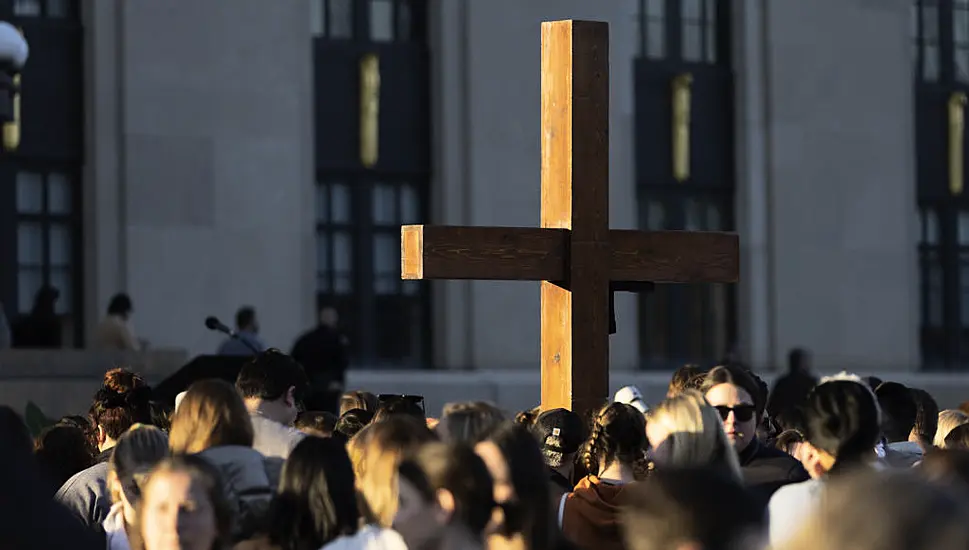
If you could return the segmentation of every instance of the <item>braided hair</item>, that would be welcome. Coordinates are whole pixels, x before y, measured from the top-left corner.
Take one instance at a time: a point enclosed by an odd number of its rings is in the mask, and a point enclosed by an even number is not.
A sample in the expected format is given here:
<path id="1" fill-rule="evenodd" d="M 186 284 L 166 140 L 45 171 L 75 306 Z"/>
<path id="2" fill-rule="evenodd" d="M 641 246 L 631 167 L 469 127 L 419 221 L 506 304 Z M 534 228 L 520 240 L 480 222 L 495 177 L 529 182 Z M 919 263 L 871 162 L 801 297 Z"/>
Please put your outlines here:
<path id="1" fill-rule="evenodd" d="M 834 474 L 861 464 L 867 459 L 874 456 L 873 450 L 880 437 L 880 408 L 870 388 L 860 383 L 849 380 L 835 380 L 819 384 L 809 395 L 804 407 L 804 420 L 805 438 L 813 446 L 835 457 L 835 464 L 828 473 Z"/>
<path id="2" fill-rule="evenodd" d="M 645 420 L 642 413 L 630 405 L 619 403 L 610 403 L 594 415 L 589 437 L 580 453 L 581 463 L 589 474 L 596 475 L 610 464 L 616 461 L 631 466 L 634 470 L 641 471 L 645 469 L 646 449 Z"/>

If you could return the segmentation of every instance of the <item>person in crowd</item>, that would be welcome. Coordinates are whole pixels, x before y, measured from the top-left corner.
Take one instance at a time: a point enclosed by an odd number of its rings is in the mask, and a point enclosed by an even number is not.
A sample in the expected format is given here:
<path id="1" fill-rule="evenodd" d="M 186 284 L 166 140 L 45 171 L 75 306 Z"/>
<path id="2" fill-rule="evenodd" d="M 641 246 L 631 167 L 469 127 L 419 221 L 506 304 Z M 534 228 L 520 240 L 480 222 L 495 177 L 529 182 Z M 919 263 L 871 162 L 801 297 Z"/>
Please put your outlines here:
<path id="1" fill-rule="evenodd" d="M 762 388 L 746 370 L 733 364 L 714 367 L 705 377 L 701 390 L 706 400 L 720 415 L 725 433 L 737 452 L 746 485 L 762 496 L 765 505 L 776 490 L 786 484 L 804 481 L 809 477 L 799 462 L 789 455 L 765 444 L 756 436 L 756 431 L 763 418 L 765 403 Z"/>
<path id="2" fill-rule="evenodd" d="M 480 457 L 466 444 L 426 443 L 398 465 L 399 479 L 399 504 L 393 517 L 393 526 L 402 536 L 409 550 L 480 550 L 484 548 L 484 534 L 496 506 L 493 497 L 493 482 L 486 466 Z"/>
<path id="3" fill-rule="evenodd" d="M 249 356 L 266 351 L 267 347 L 258 336 L 259 328 L 255 309 L 249 305 L 239 308 L 235 316 L 236 332 L 236 338 L 230 337 L 224 340 L 217 350 L 217 355 L 232 356 Z"/>
<path id="4" fill-rule="evenodd" d="M 964 424 L 969 424 L 969 415 L 959 410 L 950 409 L 940 412 L 939 414 L 936 432 L 933 439 L 933 446 L 940 449 L 945 449 L 945 439 L 952 430 L 957 427 Z"/>
<path id="5" fill-rule="evenodd" d="M 695 390 L 685 390 L 667 399 L 651 410 L 647 418 L 646 431 L 656 469 L 681 468 L 713 468 L 739 480 L 743 477 L 736 451 L 724 432 L 718 412 L 708 405 L 701 394 Z"/>
<path id="6" fill-rule="evenodd" d="M 846 549 L 857 550 L 932 550 L 969 548 L 969 504 L 964 496 L 943 487 L 924 482 L 911 471 L 865 472 L 832 481 L 825 491 L 824 505 L 814 508 L 811 513 L 800 517 L 800 527 L 795 535 L 783 545 L 771 546 L 779 550 Z"/>
<path id="7" fill-rule="evenodd" d="M 586 470 L 590 474 L 578 482 L 572 492 L 565 494 L 559 502 L 553 504 L 557 509 L 558 522 L 567 539 L 582 549 L 609 550 L 623 548 L 619 528 L 619 512 L 626 485 L 635 481 L 635 472 L 639 464 L 645 463 L 646 438 L 645 421 L 641 412 L 631 406 L 620 403 L 610 403 L 595 414 L 589 438 L 581 452 L 580 456 Z"/>
<path id="8" fill-rule="evenodd" d="M 337 413 L 338 401 L 345 385 L 345 380 L 349 359 L 348 347 L 349 343 L 347 338 L 339 329 L 338 315 L 335 308 L 327 306 L 320 309 L 318 324 L 315 328 L 303 334 L 296 341 L 290 355 L 305 368 L 312 389 L 307 399 L 307 406 L 315 410 Z"/>
<path id="9" fill-rule="evenodd" d="M 629 385 L 619 389 L 614 396 L 613 401 L 626 404 L 632 406 L 645 415 L 649 410 L 648 404 L 646 402 L 644 397 L 639 388 L 633 385 Z"/>
<path id="10" fill-rule="evenodd" d="M 855 469 L 862 469 L 876 461 L 874 449 L 881 434 L 881 417 L 878 402 L 869 387 L 859 378 L 848 375 L 840 375 L 829 380 L 825 378 L 812 392 L 804 405 L 805 431 L 803 463 L 812 480 L 781 487 L 771 498 L 769 508 L 771 546 L 778 545 L 794 535 L 802 521 L 818 504 L 825 481 Z"/>
<path id="11" fill-rule="evenodd" d="M 918 474 L 931 482 L 939 484 L 944 487 L 952 488 L 962 493 L 965 497 L 969 498 L 969 450 L 961 449 L 936 449 L 926 454 L 923 460 L 915 470 Z"/>
<path id="12" fill-rule="evenodd" d="M 87 435 L 80 427 L 60 422 L 45 429 L 35 438 L 34 454 L 39 464 L 49 479 L 54 483 L 51 495 L 77 473 L 90 467 L 94 464 L 94 459 Z"/>
<path id="13" fill-rule="evenodd" d="M 94 465 L 75 474 L 62 485 L 55 495 L 55 500 L 69 509 L 86 525 L 98 530 L 110 510 L 111 502 L 107 482 L 109 467 L 108 463 L 118 438 L 136 423 L 151 424 L 151 409 L 150 405 L 151 389 L 142 377 L 125 369 L 111 369 L 105 374 L 102 387 L 97 391 L 89 414 L 98 453 L 94 458 Z"/>
<path id="14" fill-rule="evenodd" d="M 423 407 L 423 396 L 415 395 L 380 395 L 380 404 L 374 415 L 372 422 L 379 423 L 393 416 L 404 415 L 417 419 L 426 425 L 426 413 Z"/>
<path id="15" fill-rule="evenodd" d="M 718 549 L 716 548 L 758 550 L 766 547 L 766 519 L 759 506 L 759 498 L 743 486 L 739 479 L 720 470 L 708 468 L 671 468 L 657 471 L 641 485 L 629 488 L 626 506 L 622 513 L 622 527 L 627 550 Z"/>
<path id="16" fill-rule="evenodd" d="M 138 351 L 143 348 L 140 341 L 136 338 L 130 321 L 133 310 L 132 300 L 126 293 L 119 293 L 112 297 L 109 303 L 106 316 L 97 327 L 94 334 L 94 346 L 99 349 L 127 351 Z"/>
<path id="17" fill-rule="evenodd" d="M 921 460 L 923 453 L 922 449 L 918 442 L 910 441 L 910 436 L 915 427 L 918 414 L 918 407 L 911 391 L 904 385 L 894 382 L 884 382 L 874 390 L 882 412 L 883 432 L 885 440 L 885 461 L 889 466 L 906 468 L 912 466 Z"/>
<path id="18" fill-rule="evenodd" d="M 352 409 L 345 412 L 337 421 L 334 428 L 334 432 L 342 436 L 345 440 L 349 440 L 353 437 L 372 421 L 373 414 L 363 409 Z"/>
<path id="19" fill-rule="evenodd" d="M 540 406 L 537 406 L 527 410 L 519 411 L 514 418 L 514 422 L 524 425 L 527 428 L 531 428 L 534 424 L 538 417 L 542 413 Z"/>
<path id="20" fill-rule="evenodd" d="M 698 389 L 702 381 L 705 372 L 699 365 L 693 364 L 686 364 L 676 369 L 668 386 L 666 397 L 671 398 L 688 389 Z"/>
<path id="21" fill-rule="evenodd" d="M 486 433 L 505 420 L 505 415 L 500 409 L 489 403 L 478 401 L 448 403 L 443 409 L 441 420 L 435 430 L 444 442 L 463 442 L 473 445 L 482 439 Z"/>
<path id="22" fill-rule="evenodd" d="M 944 440 L 944 449 L 956 449 L 969 450 L 969 424 L 963 424 L 951 430 Z"/>
<path id="23" fill-rule="evenodd" d="M 0 547 L 7 549 L 38 549 L 105 550 L 105 541 L 103 533 L 97 533 L 82 525 L 70 512 L 50 498 L 47 480 L 32 453 L 32 441 L 28 430 L 21 417 L 8 406 L 0 406 L 0 441 L 4 442 L 0 456 L 0 543 Z"/>
<path id="24" fill-rule="evenodd" d="M 257 355 L 243 365 L 237 377 L 235 386 L 244 399 L 245 405 L 250 414 L 254 437 L 253 448 L 267 457 L 286 458 L 294 446 L 306 435 L 292 427 L 299 411 L 298 405 L 308 388 L 308 382 L 301 366 L 289 356 L 275 349 L 270 349 Z"/>
<path id="25" fill-rule="evenodd" d="M 276 497 L 272 505 L 266 535 L 235 545 L 235 550 L 325 550 L 406 549 L 400 535 L 391 530 L 369 525 L 361 527 L 352 465 L 343 444 L 337 440 L 309 437 L 300 442 L 285 463 Z"/>
<path id="26" fill-rule="evenodd" d="M 495 427 L 484 440 L 475 445 L 475 451 L 484 461 L 492 478 L 494 489 L 493 494 L 497 507 L 487 530 L 487 548 L 507 550 L 541 550 L 550 548 L 553 538 L 549 485 L 547 479 L 545 464 L 535 438 L 527 427 L 507 420 Z"/>
<path id="27" fill-rule="evenodd" d="M 909 440 L 918 444 L 923 453 L 923 455 L 933 449 L 933 441 L 938 428 L 939 407 L 935 400 L 927 391 L 916 388 L 911 388 L 910 392 L 916 405 L 916 417 L 914 426 L 909 436 Z"/>
<path id="28" fill-rule="evenodd" d="M 120 437 L 109 462 L 108 486 L 111 494 L 112 506 L 103 523 L 103 528 L 106 534 L 108 550 L 128 550 L 130 546 L 129 534 L 138 529 L 136 510 L 140 502 L 145 478 L 154 467 L 169 455 L 167 435 L 156 427 L 136 424 Z"/>
<path id="29" fill-rule="evenodd" d="M 267 457 L 253 448 L 253 426 L 248 412 L 239 394 L 232 385 L 222 380 L 209 379 L 192 383 L 172 420 L 170 447 L 173 454 L 198 454 L 216 467 L 220 473 L 227 499 L 233 512 L 232 539 L 238 541 L 253 537 L 264 525 L 269 513 L 269 505 L 279 481 L 283 460 L 277 457 Z"/>
<path id="30" fill-rule="evenodd" d="M 780 433 L 774 442 L 774 447 L 779 450 L 785 452 L 793 457 L 803 464 L 803 444 L 805 440 L 803 434 L 800 430 L 790 429 Z"/>
<path id="31" fill-rule="evenodd" d="M 13 339 L 10 325 L 2 303 L 0 301 L 0 351 L 8 349 L 12 347 Z"/>
<path id="32" fill-rule="evenodd" d="M 340 399 L 339 416 L 342 417 L 347 411 L 355 409 L 361 409 L 367 411 L 372 415 L 376 413 L 379 407 L 379 402 L 377 396 L 371 392 L 359 391 L 351 391 L 343 394 Z"/>
<path id="33" fill-rule="evenodd" d="M 19 317 L 12 326 L 12 347 L 16 348 L 39 349 L 56 349 L 62 347 L 62 326 L 60 318 L 56 311 L 56 305 L 60 295 L 57 289 L 48 285 L 43 285 L 35 294 L 33 306 L 29 314 Z"/>
<path id="34" fill-rule="evenodd" d="M 397 467 L 404 457 L 426 443 L 436 440 L 434 433 L 429 430 L 424 423 L 408 415 L 395 415 L 382 422 L 374 422 L 354 436 L 347 448 L 354 465 L 357 487 L 362 497 L 361 509 L 367 523 L 387 527 L 391 526 L 398 507 L 398 490 Z"/>
<path id="35" fill-rule="evenodd" d="M 225 496 L 218 470 L 204 458 L 196 455 L 178 455 L 164 460 L 153 469 L 144 483 L 141 502 L 136 515 L 136 529 L 129 533 L 132 550 L 167 550 L 175 548 L 182 550 L 222 550 L 229 547 L 233 511 Z"/>
<path id="36" fill-rule="evenodd" d="M 338 418 L 332 413 L 324 411 L 307 411 L 298 414 L 294 424 L 295 428 L 307 435 L 325 438 L 331 437 L 335 428 Z"/>
<path id="37" fill-rule="evenodd" d="M 766 407 L 766 414 L 772 418 L 784 415 L 802 404 L 811 390 L 816 385 L 818 381 L 811 371 L 811 356 L 808 350 L 801 348 L 793 348 L 788 355 L 788 371 L 777 379 L 770 392 Z"/>
<path id="38" fill-rule="evenodd" d="M 587 437 L 585 424 L 579 415 L 566 409 L 559 408 L 543 412 L 537 419 L 532 428 L 532 432 L 539 443 L 540 449 L 546 465 L 546 475 L 551 490 L 552 502 L 558 503 L 564 494 L 572 492 L 574 485 L 573 481 L 574 465 L 579 449 Z"/>

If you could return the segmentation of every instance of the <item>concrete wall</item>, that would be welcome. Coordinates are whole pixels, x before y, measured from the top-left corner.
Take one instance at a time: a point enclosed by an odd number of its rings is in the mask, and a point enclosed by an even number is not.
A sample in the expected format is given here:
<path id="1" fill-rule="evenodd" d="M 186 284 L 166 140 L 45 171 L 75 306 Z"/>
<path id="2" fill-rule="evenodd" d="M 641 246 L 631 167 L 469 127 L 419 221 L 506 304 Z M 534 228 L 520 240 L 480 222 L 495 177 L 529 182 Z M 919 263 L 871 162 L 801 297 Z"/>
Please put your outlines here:
<path id="1" fill-rule="evenodd" d="M 126 290 L 135 302 L 134 326 L 156 346 L 182 345 L 194 353 L 213 350 L 219 341 L 201 327 L 204 316 L 218 314 L 229 324 L 238 305 L 255 305 L 264 321 L 266 342 L 287 343 L 310 321 L 314 305 L 313 250 L 312 66 L 308 3 L 241 0 L 230 2 L 110 0 L 88 4 L 89 42 L 89 142 L 87 192 L 87 237 L 94 252 L 87 257 L 89 326 L 96 321 L 112 292 Z"/>

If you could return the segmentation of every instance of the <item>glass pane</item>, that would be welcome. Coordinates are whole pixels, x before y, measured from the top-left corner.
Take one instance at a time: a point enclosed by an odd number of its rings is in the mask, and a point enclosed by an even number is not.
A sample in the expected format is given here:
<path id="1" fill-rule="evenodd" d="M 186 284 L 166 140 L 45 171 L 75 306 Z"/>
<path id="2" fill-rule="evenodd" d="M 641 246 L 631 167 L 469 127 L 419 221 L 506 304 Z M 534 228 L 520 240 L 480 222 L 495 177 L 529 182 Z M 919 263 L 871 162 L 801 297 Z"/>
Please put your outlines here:
<path id="1" fill-rule="evenodd" d="M 421 281 L 402 281 L 402 287 L 404 295 L 412 296 L 417 295 L 420 291 L 421 285 Z"/>
<path id="2" fill-rule="evenodd" d="M 328 197 L 329 187 L 324 185 L 316 185 L 316 198 L 315 203 L 316 219 L 318 222 L 325 223 L 329 221 L 329 202 Z"/>
<path id="3" fill-rule="evenodd" d="M 686 199 L 684 202 L 684 225 L 683 229 L 689 231 L 697 231 L 702 230 L 701 205 L 694 199 Z"/>
<path id="4" fill-rule="evenodd" d="M 352 283 L 351 279 L 349 275 L 339 275 L 339 274 L 334 277 L 334 281 L 333 292 L 337 294 L 350 294 L 352 291 Z"/>
<path id="5" fill-rule="evenodd" d="M 352 4 L 354 0 L 328 0 L 328 16 L 326 21 L 328 25 L 328 37 L 333 38 L 341 39 L 353 37 L 353 9 Z"/>
<path id="6" fill-rule="evenodd" d="M 700 61 L 701 57 L 704 53 L 702 47 L 702 26 L 696 24 L 684 23 L 682 30 L 682 57 L 684 61 Z"/>
<path id="7" fill-rule="evenodd" d="M 923 210 L 922 216 L 923 218 L 923 233 L 921 238 L 924 244 L 930 245 L 934 245 L 938 244 L 939 226 L 937 214 L 934 210 Z M 962 223 L 962 218 L 960 215 L 960 239 L 961 241 Z"/>
<path id="8" fill-rule="evenodd" d="M 938 10 L 936 6 L 924 5 L 922 9 L 922 41 L 937 41 L 939 33 L 938 16 Z"/>
<path id="9" fill-rule="evenodd" d="M 397 24 L 396 39 L 399 41 L 407 41 L 412 39 L 412 26 L 413 26 L 410 2 L 409 0 L 405 0 L 397 3 Z"/>
<path id="10" fill-rule="evenodd" d="M 699 22 L 701 19 L 701 4 L 700 0 L 681 0 L 681 14 L 683 21 L 687 23 L 692 22 Z"/>
<path id="11" fill-rule="evenodd" d="M 381 276 L 394 275 L 399 278 L 400 268 L 400 237 L 395 234 L 387 234 L 384 233 L 375 235 L 373 246 L 373 253 L 374 271 L 378 278 Z"/>
<path id="12" fill-rule="evenodd" d="M 48 184 L 48 211 L 52 214 L 69 214 L 72 212 L 71 197 L 71 189 L 69 180 L 66 175 L 57 173 L 50 173 L 47 178 Z"/>
<path id="13" fill-rule="evenodd" d="M 374 185 L 373 190 L 372 219 L 375 224 L 386 225 L 398 225 L 396 195 L 394 186 L 379 183 Z"/>
<path id="14" fill-rule="evenodd" d="M 17 256 L 19 265 L 43 266 L 43 229 L 41 224 L 36 222 L 23 222 L 18 224 L 17 233 Z"/>
<path id="15" fill-rule="evenodd" d="M 317 276 L 317 292 L 330 292 L 330 283 L 329 276 L 328 275 L 324 276 Z"/>
<path id="16" fill-rule="evenodd" d="M 330 221 L 333 223 L 346 223 L 350 221 L 351 217 L 351 208 L 350 191 L 349 186 L 342 184 L 334 184 L 330 186 L 331 217 Z"/>
<path id="17" fill-rule="evenodd" d="M 397 288 L 398 282 L 397 278 L 385 275 L 375 277 L 374 282 L 374 292 L 379 295 L 390 295 L 397 294 Z"/>
<path id="18" fill-rule="evenodd" d="M 942 326 L 943 314 L 943 271 L 939 262 L 939 258 L 938 254 L 930 251 L 925 255 L 924 260 L 923 275 L 927 279 L 923 282 L 926 286 L 926 312 L 927 318 L 923 321 L 930 326 Z"/>
<path id="19" fill-rule="evenodd" d="M 386 42 L 393 41 L 393 4 L 388 0 L 371 0 L 370 7 L 370 36 L 373 41 L 378 42 Z"/>
<path id="20" fill-rule="evenodd" d="M 703 229 L 710 231 L 723 231 L 726 229 L 723 224 L 720 208 L 714 203 L 709 203 L 706 208 L 706 227 Z"/>
<path id="21" fill-rule="evenodd" d="M 17 190 L 16 195 L 17 199 L 17 212 L 27 214 L 35 214 L 42 213 L 44 208 L 43 191 L 43 179 L 41 175 L 37 173 L 27 172 L 19 172 L 16 176 L 16 180 Z"/>
<path id="22" fill-rule="evenodd" d="M 310 4 L 310 27 L 312 36 L 317 37 L 324 34 L 326 19 L 324 5 L 324 0 L 309 0 Z"/>
<path id="23" fill-rule="evenodd" d="M 707 63 L 714 64 L 717 62 L 717 47 L 716 24 L 716 20 L 711 18 L 705 24 L 705 28 L 704 28 L 706 43 L 705 60 Z"/>
<path id="24" fill-rule="evenodd" d="M 969 44 L 969 10 L 957 9 L 953 13 L 953 38 L 956 45 L 965 45 Z"/>
<path id="25" fill-rule="evenodd" d="M 50 265 L 54 267 L 70 267 L 72 263 L 71 243 L 72 237 L 69 226 L 65 224 L 54 224 L 50 226 L 49 240 Z"/>
<path id="26" fill-rule="evenodd" d="M 352 272 L 352 255 L 351 236 L 345 232 L 337 232 L 332 235 L 332 252 L 333 256 L 332 261 L 332 270 L 339 273 L 346 274 Z"/>
<path id="27" fill-rule="evenodd" d="M 665 57 L 666 53 L 665 42 L 665 33 L 664 20 L 660 19 L 650 19 L 647 21 L 646 38 L 646 57 L 657 59 L 661 59 Z"/>
<path id="28" fill-rule="evenodd" d="M 645 214 L 645 226 L 647 230 L 656 231 L 665 229 L 666 225 L 666 213 L 664 204 L 660 201 L 652 200 L 654 201 L 648 201 Z"/>
<path id="29" fill-rule="evenodd" d="M 931 81 L 937 80 L 939 75 L 939 50 L 937 46 L 933 44 L 927 44 L 924 46 L 923 57 L 923 67 L 922 78 Z"/>
<path id="30" fill-rule="evenodd" d="M 76 0 L 47 0 L 47 5 L 46 16 L 52 18 L 65 18 L 69 16 L 70 12 L 68 4 L 69 1 L 78 1 Z"/>
<path id="31" fill-rule="evenodd" d="M 36 268 L 19 268 L 17 279 L 18 307 L 18 313 L 29 313 L 32 309 L 36 293 L 39 291 L 43 284 L 43 276 L 42 269 L 38 267 Z"/>
<path id="32" fill-rule="evenodd" d="M 969 48 L 964 48 L 958 47 L 954 50 L 955 72 L 955 78 L 960 81 L 965 82 L 969 81 Z"/>
<path id="33" fill-rule="evenodd" d="M 411 224 L 420 223 L 420 212 L 418 194 L 415 188 L 409 185 L 403 185 L 401 188 L 401 224 Z"/>
<path id="34" fill-rule="evenodd" d="M 317 234 L 316 238 L 317 272 L 320 273 L 325 273 L 330 270 L 329 255 L 329 235 L 325 234 Z"/>
<path id="35" fill-rule="evenodd" d="M 55 313 L 62 314 L 70 313 L 73 297 L 73 286 L 71 278 L 71 272 L 69 268 L 60 268 L 56 269 L 51 269 L 50 278 L 50 285 L 59 291 L 59 298 L 55 307 Z"/>
<path id="36" fill-rule="evenodd" d="M 665 18 L 665 0 L 646 0 L 646 16 L 653 18 Z"/>
<path id="37" fill-rule="evenodd" d="M 41 13 L 41 4 L 40 0 L 15 0 L 13 7 L 13 15 L 18 16 L 26 17 L 33 16 L 39 16 Z"/>

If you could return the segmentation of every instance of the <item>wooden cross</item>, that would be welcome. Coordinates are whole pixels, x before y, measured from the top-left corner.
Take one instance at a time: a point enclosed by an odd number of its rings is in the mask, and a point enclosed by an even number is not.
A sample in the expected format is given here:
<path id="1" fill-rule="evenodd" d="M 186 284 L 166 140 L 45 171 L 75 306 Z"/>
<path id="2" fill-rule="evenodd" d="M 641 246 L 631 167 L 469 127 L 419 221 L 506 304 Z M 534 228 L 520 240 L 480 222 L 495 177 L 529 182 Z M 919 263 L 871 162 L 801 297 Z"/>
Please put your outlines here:
<path id="1" fill-rule="evenodd" d="M 737 282 L 740 246 L 736 234 L 707 232 L 610 230 L 608 219 L 609 149 L 608 145 L 609 91 L 608 27 L 607 23 L 568 20 L 542 23 L 542 103 L 541 228 L 430 226 L 419 225 L 401 226 L 401 267 L 403 279 L 460 279 L 541 281 L 541 385 L 543 410 L 559 407 L 585 412 L 601 405 L 609 392 L 609 318 L 610 284 L 623 288 L 646 282 L 668 283 Z"/>

